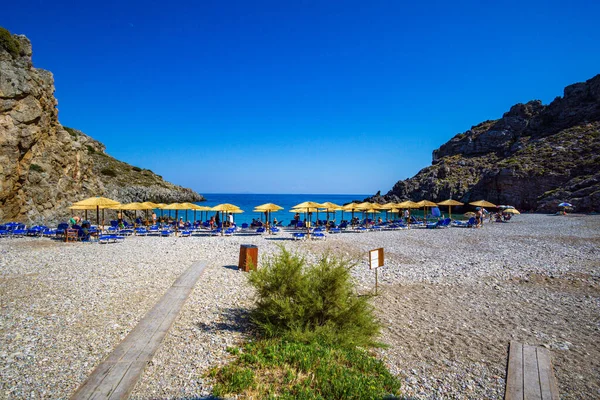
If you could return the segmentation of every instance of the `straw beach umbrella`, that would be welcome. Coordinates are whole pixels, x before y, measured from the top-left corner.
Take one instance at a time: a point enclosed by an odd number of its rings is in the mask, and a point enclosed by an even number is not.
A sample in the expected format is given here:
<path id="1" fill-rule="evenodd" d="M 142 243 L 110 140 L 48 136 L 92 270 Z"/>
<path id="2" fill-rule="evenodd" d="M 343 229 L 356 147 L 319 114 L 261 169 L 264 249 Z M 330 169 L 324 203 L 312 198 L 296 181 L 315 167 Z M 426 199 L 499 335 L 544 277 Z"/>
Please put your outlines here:
<path id="1" fill-rule="evenodd" d="M 471 202 L 468 204 L 478 207 L 482 207 L 494 208 L 498 207 L 494 204 L 485 200 L 478 200 L 480 201 Z"/>
<path id="2" fill-rule="evenodd" d="M 351 224 L 353 224 L 354 217 L 354 213 L 356 210 L 360 210 L 359 205 L 358 203 L 350 203 L 348 204 L 347 204 L 342 207 L 342 211 L 351 211 Z"/>
<path id="3" fill-rule="evenodd" d="M 151 207 L 138 202 L 134 202 L 115 207 L 122 210 L 133 210 L 134 212 L 134 227 L 136 226 L 135 219 L 136 221 L 137 214 L 137 210 L 146 210 L 151 209 Z"/>
<path id="4" fill-rule="evenodd" d="M 410 209 L 415 209 L 419 208 L 419 205 L 412 201 L 408 200 L 397 204 L 397 207 L 401 209 L 407 209 L 409 210 L 407 222 L 408 226 L 409 229 L 410 227 Z"/>
<path id="5" fill-rule="evenodd" d="M 448 199 L 437 203 L 437 205 L 442 206 L 448 206 L 449 208 L 449 218 L 452 219 L 451 211 L 451 207 L 454 206 L 460 206 L 465 204 L 458 201 L 452 199 Z"/>
<path id="6" fill-rule="evenodd" d="M 509 209 L 504 209 L 503 212 L 504 213 L 516 215 L 520 215 L 521 213 L 517 210 L 513 208 L 507 208 Z"/>
<path id="7" fill-rule="evenodd" d="M 306 202 L 301 203 L 294 206 L 293 209 L 301 210 L 305 210 L 305 211 L 309 216 L 312 212 L 311 209 L 316 209 L 317 211 L 317 218 L 318 216 L 318 208 L 322 208 L 323 206 L 322 204 L 315 202 L 310 201 L 306 201 Z M 310 239 L 310 228 L 308 223 L 306 227 L 307 229 L 307 233 Z"/>
<path id="8" fill-rule="evenodd" d="M 181 210 L 185 210 L 189 209 L 189 205 L 188 205 L 184 203 L 171 203 L 161 208 L 164 210 L 175 210 L 176 213 L 175 218 L 175 230 L 177 233 L 178 229 L 178 211 Z"/>
<path id="9" fill-rule="evenodd" d="M 335 216 L 335 212 L 339 210 L 342 210 L 341 206 L 331 202 L 326 202 L 321 204 L 324 208 L 324 212 L 325 210 L 327 215 L 326 219 L 327 223 L 326 226 L 328 230 L 329 227 L 329 223 L 328 225 L 329 219 L 329 214 L 330 212 L 334 214 L 334 218 Z"/>
<path id="10" fill-rule="evenodd" d="M 97 196 L 99 197 L 92 197 L 76 202 L 71 205 L 76 206 L 92 206 L 96 208 L 97 214 L 97 225 L 100 226 L 99 221 L 99 212 L 100 208 L 108 208 L 116 205 L 120 205 L 119 202 L 108 198 Z"/>
<path id="11" fill-rule="evenodd" d="M 419 207 L 419 208 L 423 207 L 424 209 L 424 221 L 427 222 L 427 207 L 437 207 L 437 204 L 433 202 L 426 200 L 421 200 L 421 201 L 416 203 Z"/>
<path id="12" fill-rule="evenodd" d="M 224 221 L 224 213 L 227 212 L 238 211 L 242 211 L 239 207 L 232 204 L 227 203 L 223 203 L 218 205 L 211 208 L 211 211 L 214 211 L 221 212 L 222 217 L 221 219 L 223 223 Z M 222 227 L 221 228 L 221 236 L 225 235 L 224 234 Z"/>
<path id="13" fill-rule="evenodd" d="M 280 206 L 272 203 L 266 203 L 255 207 L 254 211 L 257 212 L 266 212 L 267 214 L 267 221 L 269 229 L 269 233 L 271 233 L 270 215 L 272 212 L 276 212 L 284 209 Z"/>

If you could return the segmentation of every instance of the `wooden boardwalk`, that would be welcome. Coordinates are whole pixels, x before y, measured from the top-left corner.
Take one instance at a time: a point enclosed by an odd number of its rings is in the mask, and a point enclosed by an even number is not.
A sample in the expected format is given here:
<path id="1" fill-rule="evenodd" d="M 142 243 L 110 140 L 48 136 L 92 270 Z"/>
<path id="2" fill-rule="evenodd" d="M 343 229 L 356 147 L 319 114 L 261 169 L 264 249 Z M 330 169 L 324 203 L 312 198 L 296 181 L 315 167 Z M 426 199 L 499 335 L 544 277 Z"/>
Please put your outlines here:
<path id="1" fill-rule="evenodd" d="M 510 347 L 507 378 L 505 400 L 559 400 L 558 389 L 551 362 L 549 351 L 544 348 L 526 345 L 511 340 Z"/>
<path id="2" fill-rule="evenodd" d="M 70 399 L 126 399 L 133 389 L 147 364 L 152 358 L 206 266 L 204 262 L 197 262 L 185 271 L 174 283 L 154 307 L 144 317 L 128 335 L 114 350 L 92 373 L 73 395 Z"/>

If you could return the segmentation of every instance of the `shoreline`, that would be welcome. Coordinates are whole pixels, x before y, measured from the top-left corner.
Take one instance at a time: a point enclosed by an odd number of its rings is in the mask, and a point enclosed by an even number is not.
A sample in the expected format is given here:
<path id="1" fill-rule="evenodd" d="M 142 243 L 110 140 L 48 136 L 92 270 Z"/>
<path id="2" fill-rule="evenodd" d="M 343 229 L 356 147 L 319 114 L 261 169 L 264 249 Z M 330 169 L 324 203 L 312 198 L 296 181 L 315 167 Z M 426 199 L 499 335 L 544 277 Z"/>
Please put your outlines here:
<path id="1" fill-rule="evenodd" d="M 330 235 L 325 241 L 299 242 L 284 240 L 286 233 L 271 237 L 252 236 L 171 238 L 137 237 L 127 238 L 124 243 L 103 245 L 81 243 L 69 244 L 42 239 L 0 239 L 1 303 L 2 338 L 0 354 L 1 388 L 7 398 L 18 398 L 33 393 L 38 397 L 69 397 L 103 358 L 125 337 L 183 270 L 195 261 L 207 260 L 206 269 L 130 398 L 166 398 L 209 395 L 211 385 L 203 376 L 209 367 L 229 360 L 226 348 L 244 340 L 247 327 L 245 311 L 251 306 L 251 291 L 237 265 L 240 244 L 257 244 L 260 258 L 275 253 L 279 244 L 305 255 L 310 263 L 326 252 L 360 260 L 352 272 L 360 292 L 370 291 L 374 284 L 374 272 L 368 270 L 365 251 L 384 246 L 387 264 L 379 272 L 380 294 L 374 302 L 383 325 L 382 341 L 390 347 L 374 351 L 402 381 L 402 394 L 422 398 L 502 398 L 508 341 L 515 336 L 531 344 L 547 345 L 551 349 L 561 395 L 565 398 L 593 397 L 600 393 L 594 374 L 600 367 L 600 268 L 597 250 L 600 246 L 600 216 L 571 214 L 560 219 L 550 215 L 524 214 L 505 224 L 488 223 L 481 229 L 408 230 Z"/>

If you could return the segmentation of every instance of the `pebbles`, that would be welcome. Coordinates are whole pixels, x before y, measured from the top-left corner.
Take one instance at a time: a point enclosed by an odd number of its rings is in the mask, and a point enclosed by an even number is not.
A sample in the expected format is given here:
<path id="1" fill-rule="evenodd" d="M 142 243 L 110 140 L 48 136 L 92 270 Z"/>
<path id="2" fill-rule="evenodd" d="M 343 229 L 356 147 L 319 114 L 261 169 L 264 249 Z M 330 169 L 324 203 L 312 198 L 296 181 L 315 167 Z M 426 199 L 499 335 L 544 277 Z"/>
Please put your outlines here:
<path id="1" fill-rule="evenodd" d="M 209 265 L 134 391 L 131 398 L 174 398 L 207 396 L 210 392 L 210 383 L 205 377 L 209 367 L 227 362 L 230 356 L 225 350 L 247 338 L 247 311 L 252 303 L 252 293 L 246 282 L 246 274 L 236 270 L 240 244 L 258 244 L 261 258 L 277 252 L 279 244 L 302 254 L 311 262 L 328 253 L 350 258 L 359 263 L 352 271 L 360 291 L 370 291 L 375 283 L 375 272 L 368 269 L 366 251 L 380 247 L 385 248 L 385 266 L 378 271 L 382 295 L 374 300 L 384 326 L 382 340 L 391 346 L 376 352 L 404 382 L 405 395 L 420 398 L 502 398 L 508 340 L 513 338 L 552 348 L 560 389 L 573 370 L 572 391 L 585 397 L 594 389 L 593 378 L 580 363 L 587 356 L 588 369 L 598 368 L 598 314 L 600 301 L 598 295 L 600 218 L 595 216 L 570 216 L 520 215 L 507 224 L 488 223 L 481 229 L 410 230 L 329 235 L 325 241 L 293 242 L 286 231 L 276 236 L 193 237 L 183 238 L 132 237 L 119 244 L 68 244 L 29 238 L 0 240 L 0 398 L 57 398 L 70 396 L 101 360 L 107 356 L 163 294 L 176 278 L 195 261 L 206 260 Z"/>

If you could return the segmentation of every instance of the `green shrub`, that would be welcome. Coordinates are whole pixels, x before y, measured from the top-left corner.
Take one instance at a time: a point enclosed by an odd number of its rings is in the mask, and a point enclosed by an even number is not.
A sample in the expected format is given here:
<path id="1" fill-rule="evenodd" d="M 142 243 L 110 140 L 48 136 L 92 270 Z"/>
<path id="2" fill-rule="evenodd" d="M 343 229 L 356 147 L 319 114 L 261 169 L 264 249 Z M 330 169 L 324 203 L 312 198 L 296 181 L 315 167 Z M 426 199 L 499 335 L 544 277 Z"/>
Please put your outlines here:
<path id="1" fill-rule="evenodd" d="M 238 356 L 234 362 L 224 367 L 212 369 L 209 374 L 214 380 L 213 394 L 218 397 L 224 397 L 235 392 L 246 398 L 321 399 L 370 399 L 383 398 L 388 395 L 397 395 L 400 387 L 399 381 L 387 370 L 382 362 L 369 355 L 366 350 L 355 348 L 341 348 L 332 344 L 303 343 L 278 339 L 269 339 L 245 344 L 241 352 L 235 349 L 232 353 Z"/>
<path id="2" fill-rule="evenodd" d="M 29 169 L 30 171 L 43 172 L 44 172 L 44 169 L 40 166 L 36 164 L 30 164 Z"/>
<path id="3" fill-rule="evenodd" d="M 86 145 L 86 147 L 87 149 L 90 154 L 94 154 L 96 152 L 94 148 L 92 146 L 88 145 Z"/>
<path id="4" fill-rule="evenodd" d="M 296 341 L 328 343 L 349 347 L 378 345 L 374 341 L 380 330 L 380 326 L 375 317 L 373 309 L 369 302 L 370 296 L 359 296 L 355 293 L 351 279 L 349 262 L 325 256 L 317 265 L 307 267 L 304 259 L 281 248 L 281 253 L 266 261 L 265 266 L 249 274 L 249 281 L 256 290 L 258 297 L 256 307 L 251 313 L 251 319 L 266 338 L 285 337 Z"/>
<path id="5" fill-rule="evenodd" d="M 142 171 L 142 169 L 138 167 L 134 166 L 132 168 L 133 171 L 140 172 Z"/>
<path id="6" fill-rule="evenodd" d="M 13 58 L 17 58 L 20 54 L 21 48 L 19 41 L 16 40 L 6 28 L 0 27 L 0 47 L 5 49 Z"/>
<path id="7" fill-rule="evenodd" d="M 78 134 L 75 129 L 69 127 L 63 126 L 64 129 L 72 136 L 76 138 L 78 137 Z"/>
<path id="8" fill-rule="evenodd" d="M 100 171 L 103 175 L 112 177 L 116 177 L 117 175 L 116 171 L 110 168 L 105 168 Z"/>

